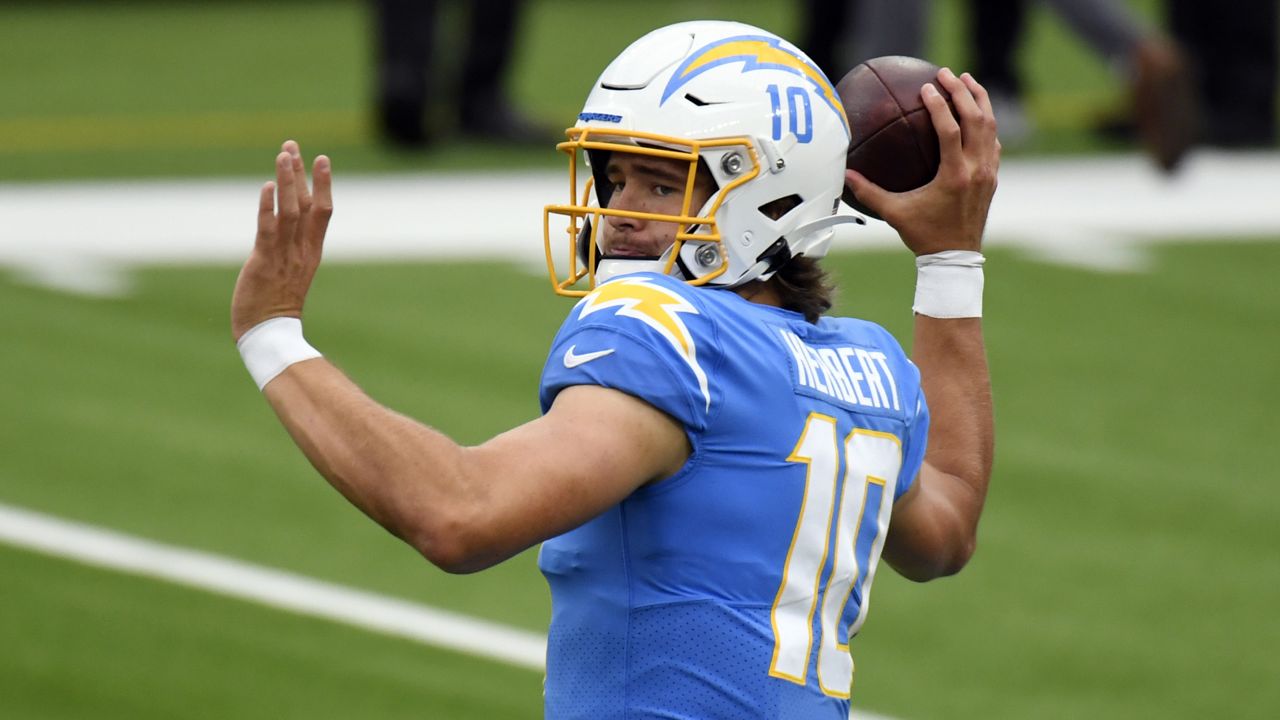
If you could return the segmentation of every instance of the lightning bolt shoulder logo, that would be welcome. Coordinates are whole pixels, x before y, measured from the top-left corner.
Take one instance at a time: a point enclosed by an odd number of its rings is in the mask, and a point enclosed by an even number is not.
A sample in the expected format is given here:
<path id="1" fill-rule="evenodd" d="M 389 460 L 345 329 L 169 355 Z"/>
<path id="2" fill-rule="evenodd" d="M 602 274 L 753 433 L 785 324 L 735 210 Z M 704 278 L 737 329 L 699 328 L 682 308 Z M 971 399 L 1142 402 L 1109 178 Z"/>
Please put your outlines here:
<path id="1" fill-rule="evenodd" d="M 679 314 L 699 314 L 696 308 L 681 296 L 653 282 L 640 278 L 621 278 L 601 285 L 581 301 L 580 320 L 594 313 L 615 308 L 617 316 L 637 319 L 654 329 L 667 341 L 693 372 L 708 409 L 711 404 L 707 377 L 697 360 L 696 343 Z M 569 355 L 565 354 L 565 364 L 569 364 Z"/>
<path id="2" fill-rule="evenodd" d="M 679 89 L 701 73 L 724 64 L 743 63 L 742 73 L 758 70 L 778 70 L 799 76 L 809 82 L 818 96 L 839 116 L 847 132 L 849 128 L 847 116 L 834 87 L 822 71 L 795 51 L 783 46 L 780 38 L 757 35 L 741 35 L 722 39 L 707 45 L 692 53 L 676 70 L 665 88 L 660 103 L 664 103 Z"/>

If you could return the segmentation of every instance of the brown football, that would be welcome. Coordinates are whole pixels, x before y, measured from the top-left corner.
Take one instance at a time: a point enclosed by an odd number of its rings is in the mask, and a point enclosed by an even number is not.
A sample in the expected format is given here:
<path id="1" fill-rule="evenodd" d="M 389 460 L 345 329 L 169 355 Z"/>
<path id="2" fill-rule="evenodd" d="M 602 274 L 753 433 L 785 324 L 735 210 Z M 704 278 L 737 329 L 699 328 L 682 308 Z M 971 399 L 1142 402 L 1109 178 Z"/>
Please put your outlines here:
<path id="1" fill-rule="evenodd" d="M 930 182 L 936 174 L 940 162 L 939 143 L 930 115 L 921 98 L 920 89 L 926 83 L 932 83 L 946 95 L 937 82 L 938 66 L 921 59 L 904 56 L 885 56 L 869 60 L 855 67 L 839 81 L 837 88 L 849 121 L 852 137 L 847 156 L 847 167 L 856 170 L 886 190 L 897 192 L 912 190 Z M 842 198 L 858 211 L 873 217 L 880 217 L 857 201 L 847 187 Z"/>

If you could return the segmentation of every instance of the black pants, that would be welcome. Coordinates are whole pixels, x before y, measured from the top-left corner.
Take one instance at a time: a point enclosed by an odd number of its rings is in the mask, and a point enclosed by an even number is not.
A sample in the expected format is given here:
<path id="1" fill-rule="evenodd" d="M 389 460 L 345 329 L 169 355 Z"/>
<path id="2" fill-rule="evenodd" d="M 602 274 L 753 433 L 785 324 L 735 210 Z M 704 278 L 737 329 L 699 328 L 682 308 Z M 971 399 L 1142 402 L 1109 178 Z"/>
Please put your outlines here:
<path id="1" fill-rule="evenodd" d="M 399 108 L 399 112 L 419 117 L 436 98 L 453 90 L 440 77 L 433 54 L 436 38 L 439 9 L 437 0 L 375 0 L 376 23 L 377 102 L 384 115 L 389 108 Z M 515 30 L 521 5 L 520 0 L 472 0 L 466 3 L 469 12 L 467 36 L 462 44 L 464 57 L 455 97 L 450 93 L 448 102 L 455 102 L 460 118 L 464 121 L 503 97 L 502 82 L 511 57 Z"/>
<path id="2" fill-rule="evenodd" d="M 1277 75 L 1280 62 L 1277 52 L 1277 39 L 1280 32 L 1277 0 L 1233 0 L 1212 3 L 1201 0 L 1169 0 L 1167 7 L 1171 32 L 1189 54 L 1195 74 L 1195 85 L 1200 95 L 1205 122 L 1204 139 L 1209 144 L 1230 147 L 1266 146 L 1276 143 L 1277 121 Z"/>
<path id="3" fill-rule="evenodd" d="M 1023 90 L 1021 76 L 1017 70 L 1015 54 L 1025 26 L 1027 3 L 1023 0 L 979 0 L 967 3 L 970 13 L 974 74 L 990 92 L 1015 98 L 1020 97 Z"/>

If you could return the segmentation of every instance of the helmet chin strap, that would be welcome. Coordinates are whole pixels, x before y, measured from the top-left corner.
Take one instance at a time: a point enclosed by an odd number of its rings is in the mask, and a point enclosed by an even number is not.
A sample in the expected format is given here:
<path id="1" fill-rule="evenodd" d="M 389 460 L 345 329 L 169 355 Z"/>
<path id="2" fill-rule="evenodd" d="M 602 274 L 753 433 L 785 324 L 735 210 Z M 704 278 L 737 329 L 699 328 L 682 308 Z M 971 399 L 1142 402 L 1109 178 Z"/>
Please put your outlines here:
<path id="1" fill-rule="evenodd" d="M 812 236 L 828 231 L 838 225 L 847 224 L 866 225 L 866 219 L 857 215 L 830 215 L 799 226 L 783 237 L 789 247 L 801 249 L 792 256 L 806 255 L 807 247 L 803 244 L 812 239 Z M 726 287 L 735 288 L 755 280 L 767 280 L 777 269 L 771 270 L 772 258 L 764 258 L 756 262 L 734 282 Z M 809 257 L 821 257 L 826 254 L 825 250 L 820 254 Z M 829 239 L 829 232 L 827 237 L 817 241 L 819 243 Z"/>
<path id="2" fill-rule="evenodd" d="M 663 275 L 665 267 L 665 255 L 657 259 L 644 258 L 646 259 L 630 258 L 626 259 L 618 258 L 601 259 L 597 261 L 595 276 L 596 283 L 600 284 L 619 276 L 641 272 L 651 272 Z"/>
<path id="3" fill-rule="evenodd" d="M 640 272 L 652 272 L 658 274 L 666 274 L 684 281 L 694 280 L 699 276 L 689 271 L 688 265 L 682 257 L 677 256 L 671 265 L 671 269 L 667 272 L 667 264 L 673 252 L 674 244 L 656 258 L 608 258 L 597 261 L 595 277 L 598 284 L 618 276 Z M 686 247 L 697 243 L 685 243 Z"/>
<path id="4" fill-rule="evenodd" d="M 681 252 L 671 264 L 669 272 L 667 267 L 676 246 L 674 242 L 658 257 L 632 258 L 603 258 L 597 261 L 595 274 L 596 282 L 600 283 L 621 275 L 640 272 L 650 272 L 669 275 L 683 281 L 691 281 L 701 276 L 691 271 L 688 264 L 682 256 L 685 248 L 694 248 L 703 244 L 695 241 L 687 241 L 682 244 Z"/>

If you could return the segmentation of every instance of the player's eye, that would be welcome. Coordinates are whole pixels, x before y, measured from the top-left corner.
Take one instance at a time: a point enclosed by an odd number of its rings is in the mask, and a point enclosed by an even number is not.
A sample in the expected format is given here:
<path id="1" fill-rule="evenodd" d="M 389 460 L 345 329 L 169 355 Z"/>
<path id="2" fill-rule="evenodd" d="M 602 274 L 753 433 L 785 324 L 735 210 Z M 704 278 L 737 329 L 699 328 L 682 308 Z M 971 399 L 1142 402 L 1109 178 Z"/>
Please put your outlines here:
<path id="1" fill-rule="evenodd" d="M 619 180 L 608 179 L 607 188 L 608 193 L 604 200 L 606 205 L 611 204 L 620 197 L 624 187 L 624 183 Z"/>
<path id="2" fill-rule="evenodd" d="M 660 197 L 667 197 L 676 193 L 678 191 L 673 187 L 659 184 L 654 186 L 654 193 Z"/>

